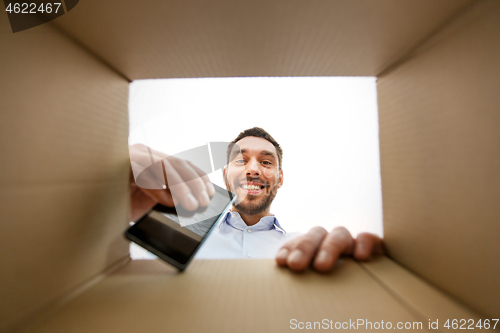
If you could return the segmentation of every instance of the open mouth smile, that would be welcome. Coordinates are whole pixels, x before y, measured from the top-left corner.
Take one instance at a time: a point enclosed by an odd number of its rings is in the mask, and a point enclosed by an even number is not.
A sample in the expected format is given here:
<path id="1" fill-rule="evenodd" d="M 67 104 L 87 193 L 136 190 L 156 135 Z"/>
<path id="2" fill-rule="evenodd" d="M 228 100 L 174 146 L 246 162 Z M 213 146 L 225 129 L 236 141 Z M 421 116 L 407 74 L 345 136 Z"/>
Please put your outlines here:
<path id="1" fill-rule="evenodd" d="M 254 182 L 250 182 L 252 183 L 244 183 L 239 185 L 239 187 L 249 194 L 253 194 L 253 195 L 261 193 L 262 191 L 266 186 L 262 184 Z"/>

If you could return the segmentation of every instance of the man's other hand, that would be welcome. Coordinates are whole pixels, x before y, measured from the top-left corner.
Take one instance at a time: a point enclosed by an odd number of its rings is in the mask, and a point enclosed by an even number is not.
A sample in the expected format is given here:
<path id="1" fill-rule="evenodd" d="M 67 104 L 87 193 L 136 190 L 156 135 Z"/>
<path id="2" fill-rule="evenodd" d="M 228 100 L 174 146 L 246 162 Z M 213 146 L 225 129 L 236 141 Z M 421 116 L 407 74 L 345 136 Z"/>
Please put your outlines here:
<path id="1" fill-rule="evenodd" d="M 205 172 L 201 170 L 188 161 L 170 156 L 153 150 L 146 146 L 141 144 L 137 144 L 129 147 L 130 156 L 132 168 L 135 173 L 139 173 L 136 180 L 133 173 L 131 171 L 130 184 L 131 210 L 131 220 L 136 221 L 157 204 L 159 203 L 165 206 L 173 207 L 179 204 L 187 210 L 191 211 L 195 210 L 199 207 L 207 207 L 211 198 L 215 193 L 215 189 Z"/>
<path id="2" fill-rule="evenodd" d="M 376 235 L 368 233 L 361 233 L 355 240 L 351 235 L 344 227 L 337 227 L 330 234 L 323 227 L 314 227 L 306 234 L 298 237 L 286 243 L 278 252 L 276 256 L 277 264 L 282 267 L 287 267 L 294 271 L 298 272 L 302 271 L 311 266 L 316 270 L 320 272 L 327 272 L 333 269 L 337 261 L 342 255 L 351 256 L 358 260 L 369 260 L 372 254 L 383 254 L 382 239 Z"/>

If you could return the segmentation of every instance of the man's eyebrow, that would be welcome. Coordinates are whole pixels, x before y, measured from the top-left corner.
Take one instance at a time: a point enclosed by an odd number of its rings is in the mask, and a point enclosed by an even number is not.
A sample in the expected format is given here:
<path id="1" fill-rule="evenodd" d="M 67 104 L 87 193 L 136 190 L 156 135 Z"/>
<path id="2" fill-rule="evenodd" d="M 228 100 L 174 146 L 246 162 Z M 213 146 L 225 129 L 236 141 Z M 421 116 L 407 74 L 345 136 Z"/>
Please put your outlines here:
<path id="1" fill-rule="evenodd" d="M 232 159 L 236 155 L 248 153 L 250 151 L 247 149 L 235 149 L 231 152 L 230 156 Z M 270 151 L 266 150 L 262 150 L 260 153 L 260 155 L 270 156 L 275 159 L 276 159 L 277 155 L 274 153 Z"/>
<path id="2" fill-rule="evenodd" d="M 266 150 L 262 150 L 260 153 L 260 155 L 270 156 L 274 158 L 276 158 L 277 155 L 274 153 L 270 151 Z M 247 149 L 241 149 L 241 154 L 249 153 Z"/>
<path id="3" fill-rule="evenodd" d="M 260 153 L 261 155 L 272 156 L 274 159 L 276 156 L 276 154 L 270 151 L 264 150 Z"/>

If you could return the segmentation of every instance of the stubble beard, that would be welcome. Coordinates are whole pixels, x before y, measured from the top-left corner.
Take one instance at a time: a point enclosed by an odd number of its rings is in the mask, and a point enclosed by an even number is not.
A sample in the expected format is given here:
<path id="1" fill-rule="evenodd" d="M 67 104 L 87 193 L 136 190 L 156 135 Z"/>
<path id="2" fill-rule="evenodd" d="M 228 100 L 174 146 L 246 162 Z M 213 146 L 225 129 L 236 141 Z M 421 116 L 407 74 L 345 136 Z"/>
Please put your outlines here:
<path id="1" fill-rule="evenodd" d="M 243 214 L 248 215 L 254 215 L 259 214 L 263 212 L 270 207 L 275 197 L 276 197 L 277 191 L 271 189 L 269 194 L 267 192 L 270 187 L 265 187 L 266 193 L 256 196 L 249 194 L 239 202 L 238 203 L 239 198 L 236 199 L 237 204 L 234 205 L 237 210 Z M 233 185 L 233 189 L 239 188 L 239 184 L 235 181 Z M 229 191 L 231 190 L 228 184 L 227 177 L 226 179 L 226 186 Z M 262 198 L 263 195 L 266 198 Z"/>

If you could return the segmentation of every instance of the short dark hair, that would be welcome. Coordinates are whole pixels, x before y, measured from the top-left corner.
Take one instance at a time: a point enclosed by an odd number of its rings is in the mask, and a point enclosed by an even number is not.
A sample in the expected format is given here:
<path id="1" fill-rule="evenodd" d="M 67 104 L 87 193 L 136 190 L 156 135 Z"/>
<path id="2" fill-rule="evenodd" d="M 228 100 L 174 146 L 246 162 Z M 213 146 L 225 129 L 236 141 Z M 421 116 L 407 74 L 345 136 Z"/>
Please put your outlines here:
<path id="1" fill-rule="evenodd" d="M 229 164 L 230 155 L 233 148 L 236 143 L 242 139 L 246 137 L 257 137 L 262 138 L 268 141 L 273 144 L 276 150 L 278 157 L 279 170 L 283 169 L 282 168 L 282 159 L 283 153 L 282 149 L 279 144 L 268 132 L 263 129 L 259 127 L 254 127 L 243 131 L 228 145 L 227 154 L 227 164 Z"/>

